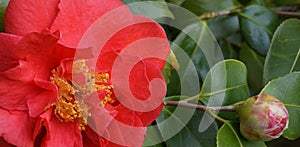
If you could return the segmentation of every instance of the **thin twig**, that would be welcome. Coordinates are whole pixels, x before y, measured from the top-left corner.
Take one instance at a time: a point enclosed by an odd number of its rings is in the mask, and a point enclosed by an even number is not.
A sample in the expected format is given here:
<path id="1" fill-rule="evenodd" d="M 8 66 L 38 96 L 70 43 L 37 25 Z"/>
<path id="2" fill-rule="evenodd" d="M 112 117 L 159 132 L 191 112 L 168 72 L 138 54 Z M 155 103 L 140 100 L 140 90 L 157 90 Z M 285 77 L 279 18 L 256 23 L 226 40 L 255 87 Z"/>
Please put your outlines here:
<path id="1" fill-rule="evenodd" d="M 281 6 L 273 8 L 271 9 L 274 11 L 296 11 L 300 9 L 300 5 L 291 5 L 287 6 Z"/>
<path id="2" fill-rule="evenodd" d="M 207 106 L 194 104 L 188 103 L 184 101 L 165 101 L 164 104 L 166 106 L 179 106 L 189 108 L 197 109 L 201 110 L 205 110 L 222 111 L 235 111 L 234 108 L 235 107 L 230 105 L 228 106 Z"/>
<path id="3" fill-rule="evenodd" d="M 294 12 L 280 11 L 273 11 L 274 13 L 282 17 L 291 18 L 300 18 L 300 13 L 298 12 Z"/>
<path id="4" fill-rule="evenodd" d="M 220 16 L 228 15 L 240 12 L 241 11 L 240 7 L 237 7 L 227 10 L 214 11 L 210 12 L 204 13 L 200 16 L 198 17 L 202 19 L 207 19 L 214 18 Z"/>

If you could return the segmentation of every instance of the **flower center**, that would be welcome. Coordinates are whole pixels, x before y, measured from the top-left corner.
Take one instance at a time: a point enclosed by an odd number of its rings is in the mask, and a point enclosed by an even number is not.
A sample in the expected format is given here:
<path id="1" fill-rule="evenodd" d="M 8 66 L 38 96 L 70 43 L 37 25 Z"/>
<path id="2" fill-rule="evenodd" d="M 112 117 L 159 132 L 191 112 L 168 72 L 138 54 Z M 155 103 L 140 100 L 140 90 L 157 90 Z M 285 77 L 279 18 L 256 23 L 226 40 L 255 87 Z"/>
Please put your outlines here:
<path id="1" fill-rule="evenodd" d="M 116 100 L 113 98 L 111 98 L 113 85 L 108 84 L 109 77 L 109 73 L 100 73 L 90 72 L 84 60 L 76 60 L 73 64 L 72 74 L 80 74 L 86 80 L 83 82 L 78 82 L 62 77 L 62 67 L 60 66 L 53 70 L 52 71 L 52 75 L 49 80 L 56 85 L 58 89 L 58 99 L 50 106 L 54 106 L 54 113 L 59 120 L 63 122 L 73 122 L 76 120 L 78 121 L 80 130 L 85 130 L 85 126 L 87 125 L 87 118 L 91 115 L 89 111 L 90 107 L 84 102 L 84 98 L 93 93 L 99 91 L 105 91 L 105 97 L 101 101 L 100 106 L 104 107 L 108 103 L 114 103 Z"/>

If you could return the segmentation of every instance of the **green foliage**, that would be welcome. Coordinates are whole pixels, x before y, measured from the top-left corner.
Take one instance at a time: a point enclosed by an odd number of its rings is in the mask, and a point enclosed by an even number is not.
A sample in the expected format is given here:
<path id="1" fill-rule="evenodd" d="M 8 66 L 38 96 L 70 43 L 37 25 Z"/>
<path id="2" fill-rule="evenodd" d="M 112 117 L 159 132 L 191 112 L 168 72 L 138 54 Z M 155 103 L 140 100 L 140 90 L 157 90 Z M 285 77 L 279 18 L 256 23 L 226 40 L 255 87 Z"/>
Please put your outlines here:
<path id="1" fill-rule="evenodd" d="M 4 32 L 5 28 L 4 27 L 4 16 L 6 8 L 8 4 L 9 0 L 0 0 L 0 32 Z"/>
<path id="2" fill-rule="evenodd" d="M 195 23 L 188 26 L 182 30 L 182 34 L 181 32 L 172 43 L 171 47 L 178 60 L 179 64 L 179 68 L 178 72 L 173 71 L 170 78 L 170 82 L 168 85 L 168 95 L 172 95 L 180 93 L 181 89 L 181 85 L 185 85 L 185 89 L 193 89 L 193 87 L 198 87 L 195 85 L 188 84 L 193 82 L 184 81 L 185 83 L 180 82 L 179 77 L 183 79 L 197 80 L 201 84 L 209 69 L 209 64 L 213 64 L 217 61 L 207 61 L 206 57 L 211 53 L 212 49 L 219 50 L 218 46 L 214 46 L 216 41 L 209 29 L 205 24 L 201 23 Z M 184 78 L 184 77 L 194 76 L 196 78 Z M 194 67 L 197 75 L 190 75 L 194 73 Z M 193 61 L 191 66 L 190 59 Z M 196 89 L 197 92 L 201 89 Z M 205 50 L 206 56 L 204 53 Z"/>
<path id="3" fill-rule="evenodd" d="M 180 64 L 180 68 L 187 72 L 191 69 L 187 67 L 189 61 L 182 61 L 183 53 L 187 55 L 195 66 L 201 87 L 197 95 L 190 97 L 177 97 L 172 101 L 187 101 L 194 104 L 214 106 L 223 106 L 237 104 L 242 101 L 251 96 L 260 93 L 268 93 L 278 98 L 283 101 L 289 112 L 289 128 L 284 132 L 283 136 L 290 140 L 294 140 L 300 137 L 300 129 L 298 124 L 300 120 L 300 103 L 299 99 L 300 83 L 300 77 L 299 73 L 300 65 L 299 61 L 300 47 L 299 29 L 300 23 L 299 19 L 286 19 L 276 14 L 274 7 L 280 6 L 284 4 L 295 4 L 299 2 L 295 1 L 255 0 L 241 0 L 237 1 L 233 0 L 218 1 L 198 0 L 186 0 L 178 1 L 170 0 L 169 2 L 180 5 L 202 18 L 204 23 L 194 23 L 189 25 L 176 36 L 172 44 L 172 48 Z M 205 111 L 182 108 L 187 113 L 178 114 L 174 114 L 175 111 L 181 107 L 170 106 L 165 106 L 161 115 L 157 120 L 158 124 L 170 118 L 175 122 L 180 122 L 176 125 L 172 124 L 168 126 L 161 125 L 158 130 L 162 132 L 162 136 L 166 136 L 165 132 L 170 128 L 184 128 L 172 137 L 164 140 L 167 146 L 216 146 L 221 147 L 225 146 L 242 147 L 247 146 L 252 147 L 263 147 L 267 145 L 262 141 L 258 142 L 248 141 L 242 137 L 239 131 L 239 125 L 236 112 L 209 112 L 213 117 L 207 117 Z M 165 69 L 169 72 L 168 96 L 180 95 L 183 80 L 181 75 L 170 67 Z M 214 62 L 214 64 L 209 63 L 212 56 L 207 56 L 204 49 L 213 47 L 209 44 L 215 42 L 213 38 L 217 39 L 222 51 L 224 59 L 228 60 Z M 213 135 L 211 137 L 208 132 L 202 132 L 204 136 L 209 136 L 209 140 L 201 138 L 195 130 L 200 130 L 200 124 L 207 119 L 218 126 L 210 131 Z M 185 88 L 192 89 L 194 85 L 185 85 Z M 207 143 L 212 140 L 214 135 L 216 143 Z M 288 143 L 287 141 L 282 138 L 278 141 Z M 228 15 L 223 15 L 217 16 L 222 13 L 231 13 Z M 192 119 L 186 120 L 190 114 Z M 213 116 L 218 122 L 214 121 Z M 220 49 L 215 46 L 214 49 Z M 210 29 L 213 34 L 211 36 Z"/>
<path id="4" fill-rule="evenodd" d="M 173 18 L 173 16 L 169 9 L 168 9 L 167 5 L 164 0 L 121 0 L 125 3 L 126 3 L 133 13 L 137 14 L 141 14 L 149 17 L 153 19 L 158 19 L 162 18 L 167 17 Z"/>
<path id="5" fill-rule="evenodd" d="M 177 17 L 175 9 L 167 2 L 183 7 L 195 15 L 197 21 L 191 21 L 182 16 L 180 21 L 185 27 L 181 29 L 163 24 L 168 36 L 170 36 L 171 47 L 178 61 L 179 68 L 175 68 L 171 60 L 165 67 L 163 72 L 167 85 L 167 97 L 164 101 L 186 101 L 193 104 L 213 106 L 226 106 L 236 104 L 257 93 L 266 93 L 275 96 L 285 104 L 289 113 L 289 126 L 282 136 L 290 140 L 297 140 L 300 136 L 300 63 L 299 59 L 300 53 L 300 20 L 295 18 L 287 19 L 287 17 L 300 17 L 299 13 L 285 16 L 278 15 L 277 10 L 295 12 L 299 11 L 300 0 L 174 0 L 122 0 L 134 13 L 144 15 L 161 22 L 169 22 Z M 264 147 L 266 142 L 258 142 L 248 141 L 242 137 L 239 131 L 238 113 L 232 112 L 206 111 L 174 106 L 164 106 L 161 114 L 153 124 L 147 128 L 147 136 L 144 144 L 153 147 L 176 146 L 203 147 L 222 147 L 226 146 L 235 147 Z M 9 0 L 0 0 L 0 31 L 4 32 L 4 13 Z M 294 5 L 294 10 L 286 10 L 280 6 Z M 204 131 L 200 129 L 203 124 L 208 127 Z M 283 137 L 278 141 L 287 141 Z M 187 88 L 187 93 L 181 93 Z"/>
<path id="6" fill-rule="evenodd" d="M 229 59 L 231 60 L 227 60 L 220 62 L 211 68 L 211 69 L 207 75 L 203 84 L 202 87 L 199 97 L 201 100 L 205 99 L 209 99 L 209 104 L 213 106 L 228 105 L 244 100 L 250 96 L 249 91 L 247 84 L 247 70 L 245 65 L 241 62 L 237 60 L 235 60 Z"/>
<path id="7" fill-rule="evenodd" d="M 238 5 L 238 2 L 235 0 L 221 0 L 223 1 L 217 0 L 185 0 L 182 4 L 181 6 L 189 10 L 197 15 L 200 15 L 206 12 L 209 12 L 219 10 L 224 10 L 229 9 Z"/>
<path id="8" fill-rule="evenodd" d="M 239 12 L 240 26 L 241 30 L 246 42 L 250 45 L 249 46 L 262 55 L 266 55 L 267 52 L 270 46 L 271 39 L 274 31 L 278 25 L 279 24 L 279 20 L 277 15 L 273 14 L 271 11 L 264 7 L 259 5 L 251 5 L 247 7 L 240 13 Z"/>
<path id="9" fill-rule="evenodd" d="M 203 117 L 204 111 L 196 111 L 193 109 L 184 108 L 171 106 L 165 106 L 159 118 L 157 119 L 158 127 L 161 131 L 162 138 L 167 141 L 165 143 L 169 146 L 180 146 L 199 147 L 203 146 L 204 147 L 208 146 L 213 147 L 215 146 L 217 131 L 218 130 L 216 122 L 212 123 L 205 132 L 199 132 L 198 130 L 201 118 Z M 179 100 L 179 97 L 169 97 L 164 100 Z M 171 136 L 170 134 L 175 133 L 172 131 L 177 131 L 179 132 Z"/>
<path id="10" fill-rule="evenodd" d="M 299 72 L 295 72 L 286 75 L 280 78 L 273 80 L 265 86 L 265 87 L 262 91 L 262 93 L 265 93 L 270 94 L 276 97 L 282 101 L 285 105 L 289 113 L 289 125 L 287 130 L 285 131 L 283 136 L 287 138 L 292 140 L 297 139 L 300 135 L 300 126 L 299 124 L 300 118 L 300 74 Z"/>
<path id="11" fill-rule="evenodd" d="M 248 72 L 248 82 L 249 86 L 254 93 L 259 93 L 260 91 L 263 87 L 263 81 L 262 83 L 264 64 L 264 58 L 265 57 L 261 56 L 254 51 L 245 43 L 241 46 L 241 48 L 239 54 L 239 59 L 246 65 Z"/>
<path id="12" fill-rule="evenodd" d="M 217 137 L 217 143 L 218 147 L 264 147 L 266 146 L 264 142 L 262 141 L 249 141 L 244 138 L 243 137 L 240 133 L 239 130 L 239 124 L 235 123 L 226 123 L 219 129 Z"/>
<path id="13" fill-rule="evenodd" d="M 299 58 L 300 54 L 300 20 L 296 19 L 288 19 L 279 26 L 276 31 L 273 38 L 269 53 L 268 54 L 266 60 L 264 71 L 264 82 L 266 83 L 272 79 L 279 77 L 292 72 L 295 71 L 299 71 L 300 69 L 300 62 Z"/>

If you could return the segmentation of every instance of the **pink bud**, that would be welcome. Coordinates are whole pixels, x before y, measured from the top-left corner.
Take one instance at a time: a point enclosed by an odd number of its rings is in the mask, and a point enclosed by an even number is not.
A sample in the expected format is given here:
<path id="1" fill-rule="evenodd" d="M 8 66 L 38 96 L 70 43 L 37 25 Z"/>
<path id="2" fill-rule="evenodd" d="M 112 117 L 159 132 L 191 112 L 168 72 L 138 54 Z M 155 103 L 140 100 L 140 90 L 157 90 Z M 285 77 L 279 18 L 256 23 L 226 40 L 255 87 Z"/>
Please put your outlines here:
<path id="1" fill-rule="evenodd" d="M 238 111 L 240 118 L 240 129 L 241 133 L 246 139 L 251 140 L 257 140 L 268 141 L 280 137 L 285 129 L 287 129 L 288 125 L 288 112 L 285 107 L 283 103 L 274 97 L 268 94 L 259 94 L 261 95 L 254 96 L 246 100 L 240 107 Z"/>

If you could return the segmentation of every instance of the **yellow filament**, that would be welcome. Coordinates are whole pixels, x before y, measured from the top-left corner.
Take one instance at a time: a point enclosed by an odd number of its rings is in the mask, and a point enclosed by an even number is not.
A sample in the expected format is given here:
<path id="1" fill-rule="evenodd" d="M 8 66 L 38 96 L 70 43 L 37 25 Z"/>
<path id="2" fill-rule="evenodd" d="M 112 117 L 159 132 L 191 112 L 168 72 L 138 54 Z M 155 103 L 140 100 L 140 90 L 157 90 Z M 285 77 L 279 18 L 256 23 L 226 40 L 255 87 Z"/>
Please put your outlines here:
<path id="1" fill-rule="evenodd" d="M 101 102 L 101 106 L 105 106 L 108 103 L 113 103 L 117 100 L 111 98 L 113 86 L 108 84 L 109 74 L 107 73 L 98 73 L 90 72 L 84 60 L 76 60 L 73 65 L 73 73 L 81 73 L 85 76 L 86 80 L 86 84 L 79 84 L 73 81 L 71 81 L 65 78 L 61 77 L 62 69 L 59 65 L 56 69 L 52 71 L 52 75 L 49 80 L 56 85 L 58 89 L 58 98 L 54 104 L 51 105 L 55 106 L 54 113 L 60 121 L 65 122 L 74 122 L 76 119 L 79 123 L 80 130 L 85 130 L 85 126 L 87 125 L 87 118 L 91 115 L 89 111 L 89 106 L 85 103 L 83 98 L 90 94 L 100 90 L 105 90 L 106 94 L 104 98 Z M 75 99 L 75 95 L 83 99 Z"/>

